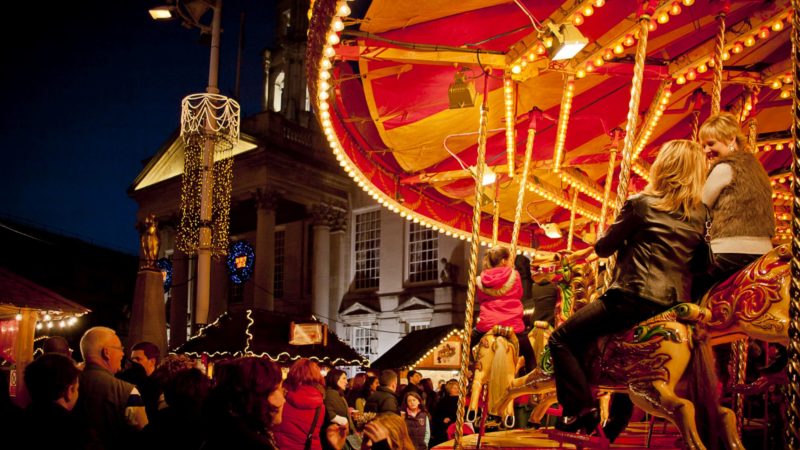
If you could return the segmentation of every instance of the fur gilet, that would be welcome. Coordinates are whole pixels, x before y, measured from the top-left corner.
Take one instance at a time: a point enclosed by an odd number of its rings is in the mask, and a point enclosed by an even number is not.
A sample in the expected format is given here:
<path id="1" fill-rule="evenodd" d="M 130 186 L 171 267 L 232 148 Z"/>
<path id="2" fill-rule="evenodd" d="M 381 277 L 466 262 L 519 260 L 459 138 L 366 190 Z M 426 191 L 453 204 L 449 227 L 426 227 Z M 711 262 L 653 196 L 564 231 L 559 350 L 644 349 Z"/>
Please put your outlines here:
<path id="1" fill-rule="evenodd" d="M 730 165 L 733 174 L 731 182 L 721 191 L 711 212 L 713 221 L 711 229 L 712 238 L 719 238 L 739 236 L 767 237 L 772 238 L 775 232 L 775 220 L 772 199 L 772 188 L 767 174 L 762 166 L 752 153 L 745 151 L 738 151 L 719 159 L 714 166 L 724 163 Z"/>

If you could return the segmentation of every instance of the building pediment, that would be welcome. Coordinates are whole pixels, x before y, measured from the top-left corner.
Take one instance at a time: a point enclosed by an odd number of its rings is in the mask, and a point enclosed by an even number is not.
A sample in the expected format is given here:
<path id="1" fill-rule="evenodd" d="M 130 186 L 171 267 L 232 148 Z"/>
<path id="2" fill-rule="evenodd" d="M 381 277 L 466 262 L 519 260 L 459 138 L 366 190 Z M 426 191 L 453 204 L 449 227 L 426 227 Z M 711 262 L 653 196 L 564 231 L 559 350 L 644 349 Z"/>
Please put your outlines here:
<path id="1" fill-rule="evenodd" d="M 343 316 L 352 315 L 375 314 L 379 312 L 359 302 L 355 302 L 339 314 Z"/>
<path id="2" fill-rule="evenodd" d="M 184 164 L 184 140 L 178 135 L 173 135 L 160 151 L 151 159 L 139 175 L 135 179 L 132 186 L 132 190 L 136 191 L 172 178 L 182 175 Z M 234 147 L 232 151 L 232 157 L 256 149 L 258 146 L 255 138 L 245 134 L 240 134 L 240 139 Z"/>
<path id="3" fill-rule="evenodd" d="M 429 309 L 433 308 L 433 304 L 417 297 L 412 297 L 399 305 L 395 311 L 408 311 L 424 309 Z"/>

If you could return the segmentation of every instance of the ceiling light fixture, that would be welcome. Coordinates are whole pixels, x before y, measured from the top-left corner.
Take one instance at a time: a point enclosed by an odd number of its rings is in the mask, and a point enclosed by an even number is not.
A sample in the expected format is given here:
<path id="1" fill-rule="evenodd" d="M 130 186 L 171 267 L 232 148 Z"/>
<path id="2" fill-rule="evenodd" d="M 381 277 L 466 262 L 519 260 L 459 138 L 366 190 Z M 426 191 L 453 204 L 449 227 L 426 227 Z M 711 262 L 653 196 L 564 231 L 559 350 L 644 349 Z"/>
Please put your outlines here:
<path id="1" fill-rule="evenodd" d="M 547 23 L 545 34 L 552 36 L 552 45 L 549 50 L 551 60 L 563 60 L 570 59 L 580 52 L 588 43 L 588 40 L 573 23 L 563 23 L 559 25 Z"/>

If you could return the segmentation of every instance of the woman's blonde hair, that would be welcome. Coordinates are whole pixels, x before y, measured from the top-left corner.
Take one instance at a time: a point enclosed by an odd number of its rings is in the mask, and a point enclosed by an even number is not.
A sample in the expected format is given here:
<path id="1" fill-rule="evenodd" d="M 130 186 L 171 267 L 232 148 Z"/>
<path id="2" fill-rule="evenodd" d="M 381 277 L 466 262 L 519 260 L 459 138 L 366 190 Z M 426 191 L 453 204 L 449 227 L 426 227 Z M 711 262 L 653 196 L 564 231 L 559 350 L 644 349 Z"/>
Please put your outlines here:
<path id="1" fill-rule="evenodd" d="M 496 246 L 489 249 L 485 252 L 482 264 L 483 269 L 494 268 L 500 266 L 503 260 L 510 260 L 511 256 L 510 251 L 508 248 L 501 246 Z"/>
<path id="2" fill-rule="evenodd" d="M 397 414 L 389 413 L 377 415 L 374 421 L 386 428 L 388 436 L 388 442 L 390 450 L 415 450 L 415 445 L 411 439 L 404 419 Z"/>
<path id="3" fill-rule="evenodd" d="M 747 138 L 742 131 L 738 121 L 734 115 L 728 112 L 722 112 L 708 118 L 701 126 L 698 133 L 698 136 L 701 143 L 710 139 L 725 143 L 735 140 L 735 150 L 744 150 L 748 148 L 748 142 Z"/>
<path id="4" fill-rule="evenodd" d="M 659 198 L 651 205 L 656 209 L 667 212 L 678 212 L 683 219 L 688 216 L 690 212 L 701 204 L 702 191 L 706 176 L 706 160 L 701 147 L 697 142 L 686 140 L 672 140 L 663 144 L 650 170 L 650 182 L 642 192 Z"/>

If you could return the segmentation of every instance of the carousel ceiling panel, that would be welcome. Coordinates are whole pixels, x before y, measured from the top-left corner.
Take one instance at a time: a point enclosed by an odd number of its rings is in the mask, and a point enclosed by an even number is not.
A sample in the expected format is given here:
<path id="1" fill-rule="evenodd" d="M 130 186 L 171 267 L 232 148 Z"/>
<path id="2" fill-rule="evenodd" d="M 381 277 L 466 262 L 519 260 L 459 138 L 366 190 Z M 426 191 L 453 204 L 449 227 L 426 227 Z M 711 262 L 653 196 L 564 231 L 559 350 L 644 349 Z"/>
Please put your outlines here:
<path id="1" fill-rule="evenodd" d="M 485 188 L 480 201 L 483 217 L 479 226 L 484 237 L 491 236 L 495 200 L 499 214 L 498 239 L 508 241 L 517 215 L 522 225 L 521 246 L 563 247 L 565 241 L 541 237 L 535 221 L 569 223 L 573 201 L 577 208 L 575 227 L 578 237 L 596 223 L 601 212 L 614 129 L 628 129 L 628 117 L 636 117 L 636 126 L 627 140 L 618 136 L 610 200 L 616 193 L 624 142 L 639 152 L 631 182 L 634 191 L 645 185 L 647 172 L 661 145 L 669 140 L 692 138 L 700 122 L 710 116 L 715 71 L 709 60 L 714 56 L 719 25 L 716 18 L 726 1 L 656 0 L 650 24 L 641 88 L 631 89 L 639 39 L 639 0 L 614 0 L 594 9 L 590 16 L 576 14 L 592 1 L 422 1 L 362 0 L 356 9 L 366 12 L 341 32 L 341 42 L 325 51 L 335 0 L 315 0 L 309 36 L 309 85 L 315 98 L 321 81 L 333 86 L 329 99 L 317 100 L 318 114 L 325 107 L 321 122 L 342 165 L 379 203 L 407 217 L 464 238 L 469 237 L 476 182 L 470 169 L 478 162 L 478 131 L 486 134 L 485 161 L 498 180 Z M 790 0 L 760 1 L 732 1 L 725 17 L 725 40 L 720 108 L 755 121 L 759 141 L 786 139 L 791 128 L 791 89 Z M 547 23 L 574 23 L 590 43 L 571 60 L 551 61 L 540 49 L 549 38 Z M 792 159 L 787 140 L 783 150 L 759 151 L 759 158 L 770 173 L 786 172 Z M 449 92 L 459 74 L 474 91 L 474 106 L 451 109 Z M 528 177 L 523 180 L 522 172 L 530 129 L 533 144 Z M 560 129 L 565 133 L 560 165 L 554 168 Z M 510 97 L 504 92 L 504 79 L 512 79 Z M 488 112 L 482 125 L 480 106 L 485 101 Z M 516 206 L 523 181 L 522 211 Z M 629 113 L 633 93 L 639 109 Z M 334 66 L 328 73 L 322 65 L 326 61 Z M 740 113 L 745 106 L 752 109 L 748 115 Z M 573 96 L 564 96 L 569 85 Z"/>

